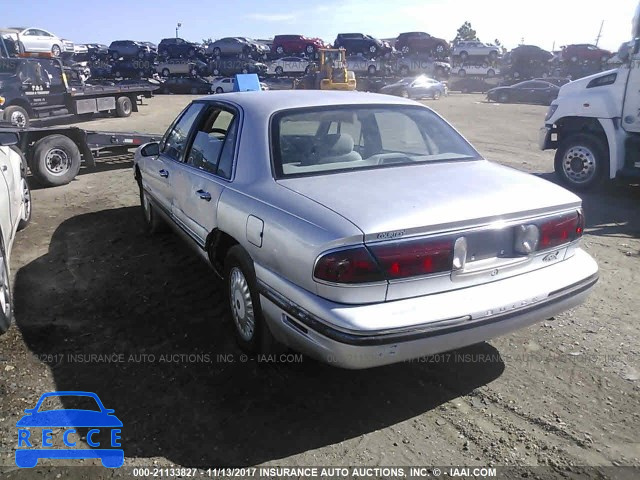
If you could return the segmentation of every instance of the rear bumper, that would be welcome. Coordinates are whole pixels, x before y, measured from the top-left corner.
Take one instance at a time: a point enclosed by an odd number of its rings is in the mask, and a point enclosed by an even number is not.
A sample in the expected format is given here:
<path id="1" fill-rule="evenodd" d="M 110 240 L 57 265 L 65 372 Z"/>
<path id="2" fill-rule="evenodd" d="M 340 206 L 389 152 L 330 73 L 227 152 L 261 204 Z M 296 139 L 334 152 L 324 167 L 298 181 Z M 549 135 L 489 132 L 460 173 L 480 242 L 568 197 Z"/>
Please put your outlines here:
<path id="1" fill-rule="evenodd" d="M 371 305 L 349 306 L 323 301 L 297 302 L 292 299 L 299 294 L 283 296 L 263 281 L 259 281 L 262 310 L 272 332 L 277 339 L 292 348 L 324 362 L 345 368 L 359 369 L 400 362 L 459 348 L 496 337 L 556 315 L 583 302 L 598 279 L 598 267 L 594 260 L 582 250 L 577 250 L 575 255 L 569 259 L 549 267 L 508 279 L 465 289 L 408 299 Z"/>

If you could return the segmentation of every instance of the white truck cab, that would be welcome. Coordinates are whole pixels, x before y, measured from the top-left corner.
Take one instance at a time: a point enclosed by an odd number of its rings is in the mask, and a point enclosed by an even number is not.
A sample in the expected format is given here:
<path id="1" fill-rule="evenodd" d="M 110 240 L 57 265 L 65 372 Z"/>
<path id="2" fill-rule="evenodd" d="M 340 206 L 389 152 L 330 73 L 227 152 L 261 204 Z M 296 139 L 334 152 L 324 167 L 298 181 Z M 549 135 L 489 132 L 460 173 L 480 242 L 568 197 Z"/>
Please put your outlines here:
<path id="1" fill-rule="evenodd" d="M 567 186 L 575 190 L 587 190 L 594 187 L 603 180 L 623 176 L 640 177 L 640 4 L 633 21 L 633 41 L 621 46 L 618 55 L 624 62 L 619 68 L 589 76 L 569 83 L 561 87 L 558 97 L 551 104 L 545 118 L 545 126 L 540 129 L 539 145 L 542 150 L 556 149 L 554 168 L 560 180 Z"/>

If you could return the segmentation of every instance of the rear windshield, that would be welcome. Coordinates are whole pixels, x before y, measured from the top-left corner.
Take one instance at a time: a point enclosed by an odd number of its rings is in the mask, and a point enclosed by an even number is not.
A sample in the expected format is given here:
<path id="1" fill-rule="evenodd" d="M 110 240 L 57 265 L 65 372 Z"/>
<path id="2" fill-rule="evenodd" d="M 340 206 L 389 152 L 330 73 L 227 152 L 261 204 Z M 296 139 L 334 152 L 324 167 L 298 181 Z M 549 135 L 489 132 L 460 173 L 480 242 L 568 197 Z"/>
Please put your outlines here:
<path id="1" fill-rule="evenodd" d="M 382 106 L 359 106 L 317 107 L 284 111 L 275 115 L 272 121 L 272 138 L 274 171 L 276 178 L 306 175 L 318 175 L 347 170 L 381 168 L 391 165 L 397 166 L 438 161 L 449 161 L 479 159 L 481 155 L 451 127 L 431 110 L 417 106 L 386 105 Z"/>

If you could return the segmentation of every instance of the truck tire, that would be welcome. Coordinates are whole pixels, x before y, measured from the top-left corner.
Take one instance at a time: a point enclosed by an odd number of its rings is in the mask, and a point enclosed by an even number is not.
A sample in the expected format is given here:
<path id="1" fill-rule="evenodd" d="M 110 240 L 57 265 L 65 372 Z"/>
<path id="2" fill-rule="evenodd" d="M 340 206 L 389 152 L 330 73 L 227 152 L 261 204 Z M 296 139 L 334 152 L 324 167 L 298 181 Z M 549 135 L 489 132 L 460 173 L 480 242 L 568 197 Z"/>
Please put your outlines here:
<path id="1" fill-rule="evenodd" d="M 13 125 L 21 128 L 25 128 L 29 127 L 30 121 L 28 113 L 23 107 L 16 105 L 7 107 L 4 111 L 4 120 L 11 123 Z"/>
<path id="2" fill-rule="evenodd" d="M 117 98 L 116 105 L 116 115 L 119 117 L 129 117 L 132 112 L 132 103 L 130 98 L 126 96 L 121 96 Z"/>
<path id="3" fill-rule="evenodd" d="M 67 136 L 57 134 L 44 137 L 36 142 L 33 149 L 33 155 L 30 165 L 33 174 L 37 181 L 45 186 L 56 186 L 65 185 L 71 182 L 77 175 L 80 169 L 81 163 L 81 155 L 77 145 Z"/>
<path id="4" fill-rule="evenodd" d="M 609 158 L 607 146 L 604 142 L 593 135 L 578 133 L 572 135 L 561 141 L 556 151 L 554 162 L 554 169 L 557 177 L 564 185 L 573 190 L 584 191 L 597 187 L 608 176 L 609 168 Z"/>

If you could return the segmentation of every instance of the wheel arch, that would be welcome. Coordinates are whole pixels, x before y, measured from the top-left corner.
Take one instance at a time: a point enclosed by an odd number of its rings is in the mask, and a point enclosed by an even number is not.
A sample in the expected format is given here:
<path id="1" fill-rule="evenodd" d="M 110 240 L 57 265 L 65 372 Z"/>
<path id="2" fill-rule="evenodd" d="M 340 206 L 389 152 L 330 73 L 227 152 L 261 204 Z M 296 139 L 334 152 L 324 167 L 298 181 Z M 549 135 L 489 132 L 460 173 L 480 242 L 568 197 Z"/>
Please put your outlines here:
<path id="1" fill-rule="evenodd" d="M 210 232 L 205 242 L 205 249 L 208 255 L 210 263 L 218 275 L 222 278 L 224 274 L 224 264 L 226 256 L 231 247 L 241 244 L 234 237 L 217 228 Z"/>

